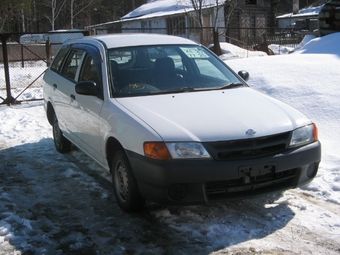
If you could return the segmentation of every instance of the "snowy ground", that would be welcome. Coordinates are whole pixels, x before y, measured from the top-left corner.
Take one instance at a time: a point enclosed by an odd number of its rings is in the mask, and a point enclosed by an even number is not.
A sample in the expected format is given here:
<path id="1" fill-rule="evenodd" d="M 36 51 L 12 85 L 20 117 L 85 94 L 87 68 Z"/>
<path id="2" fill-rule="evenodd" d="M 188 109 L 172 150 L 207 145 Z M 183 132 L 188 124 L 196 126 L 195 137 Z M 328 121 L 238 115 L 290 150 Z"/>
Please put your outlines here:
<path id="1" fill-rule="evenodd" d="M 122 212 L 116 204 L 112 190 L 109 175 L 81 152 L 75 149 L 70 154 L 64 155 L 57 153 L 54 148 L 51 129 L 45 117 L 42 102 L 0 107 L 0 255 L 17 254 L 282 254 L 340 254 L 340 136 L 338 130 L 340 123 L 340 91 L 338 87 L 340 76 L 340 50 L 339 46 L 340 34 L 336 34 L 306 42 L 305 46 L 294 54 L 275 56 L 267 56 L 237 59 L 231 56 L 232 50 L 222 57 L 236 71 L 243 69 L 250 71 L 249 84 L 254 88 L 277 98 L 294 106 L 306 114 L 318 125 L 320 138 L 323 148 L 323 155 L 318 174 L 313 182 L 306 187 L 287 191 L 283 194 L 256 199 L 202 206 L 170 207 L 150 203 L 140 214 L 129 215 Z"/>

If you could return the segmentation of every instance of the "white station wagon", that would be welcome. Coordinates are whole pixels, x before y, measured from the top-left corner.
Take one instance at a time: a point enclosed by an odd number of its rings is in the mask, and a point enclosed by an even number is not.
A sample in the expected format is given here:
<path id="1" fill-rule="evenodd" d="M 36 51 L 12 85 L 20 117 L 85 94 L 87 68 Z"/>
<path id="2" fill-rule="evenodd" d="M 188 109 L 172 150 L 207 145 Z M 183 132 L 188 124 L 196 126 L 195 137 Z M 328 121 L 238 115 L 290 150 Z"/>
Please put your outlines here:
<path id="1" fill-rule="evenodd" d="M 56 149 L 62 153 L 68 152 L 72 143 L 91 157 L 110 172 L 118 205 L 126 212 L 140 211 L 146 200 L 173 205 L 201 204 L 253 197 L 297 187 L 309 183 L 316 175 L 321 157 L 321 146 L 317 136 L 317 129 L 310 119 L 295 109 L 279 101 L 252 89 L 246 83 L 248 72 L 240 71 L 238 75 L 216 56 L 204 47 L 192 41 L 178 37 L 152 34 L 120 34 L 88 37 L 68 41 L 63 44 L 44 76 L 44 104 L 49 122 L 53 127 L 53 134 Z"/>

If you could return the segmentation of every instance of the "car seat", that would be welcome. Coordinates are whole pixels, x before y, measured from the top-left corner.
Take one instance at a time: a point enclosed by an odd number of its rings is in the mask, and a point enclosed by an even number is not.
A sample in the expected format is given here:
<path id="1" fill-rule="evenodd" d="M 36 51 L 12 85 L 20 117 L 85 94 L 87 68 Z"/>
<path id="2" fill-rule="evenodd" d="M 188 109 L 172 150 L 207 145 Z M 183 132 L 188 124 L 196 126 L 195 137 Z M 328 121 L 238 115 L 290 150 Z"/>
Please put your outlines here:
<path id="1" fill-rule="evenodd" d="M 177 75 L 175 69 L 175 65 L 173 59 L 169 57 L 164 57 L 166 58 L 160 58 L 156 59 L 155 64 L 154 72 L 155 70 L 155 72 L 153 80 L 153 85 L 158 88 L 162 90 L 164 89 L 179 88 L 183 86 L 183 78 Z"/>
<path id="2" fill-rule="evenodd" d="M 115 83 L 115 81 L 117 82 L 119 75 L 120 70 L 119 67 L 118 63 L 114 60 L 110 60 L 111 70 L 112 79 Z"/>

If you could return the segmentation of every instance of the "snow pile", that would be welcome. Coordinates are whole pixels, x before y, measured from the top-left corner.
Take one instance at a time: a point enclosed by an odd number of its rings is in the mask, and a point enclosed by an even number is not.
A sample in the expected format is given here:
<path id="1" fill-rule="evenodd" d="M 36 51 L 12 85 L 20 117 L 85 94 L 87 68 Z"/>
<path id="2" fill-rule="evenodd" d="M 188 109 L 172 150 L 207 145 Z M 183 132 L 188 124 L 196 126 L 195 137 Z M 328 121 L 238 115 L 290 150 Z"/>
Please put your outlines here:
<path id="1" fill-rule="evenodd" d="M 268 56 L 265 52 L 259 51 L 252 51 L 244 49 L 229 43 L 221 42 L 220 45 L 222 51 L 222 55 L 219 57 L 224 61 L 232 59 L 246 58 L 253 57 L 261 57 Z M 212 44 L 208 46 L 208 48 L 212 48 L 213 46 L 213 44 Z"/>
<path id="2" fill-rule="evenodd" d="M 260 58 L 233 60 L 227 61 L 227 64 L 235 70 L 247 70 L 250 74 L 249 82 L 250 86 L 279 99 L 293 106 L 303 112 L 313 120 L 317 125 L 319 129 L 319 137 L 321 141 L 323 154 L 321 163 L 319 173 L 314 181 L 303 189 L 315 192 L 326 200 L 340 205 L 340 193 L 338 192 L 340 185 L 340 180 L 339 176 L 340 168 L 340 159 L 338 153 L 340 150 L 340 136 L 337 130 L 340 125 L 340 91 L 338 87 L 340 76 L 339 70 L 340 62 L 340 48 L 338 44 L 340 40 L 340 33 L 336 33 L 320 38 L 316 38 L 304 43 L 294 54 L 279 56 L 271 56 L 267 58 Z"/>
<path id="3" fill-rule="evenodd" d="M 297 51 L 304 47 L 307 43 L 316 38 L 316 36 L 314 35 L 308 34 L 310 35 L 306 35 L 297 47 L 291 51 Z"/>
<path id="4" fill-rule="evenodd" d="M 339 44 L 340 40 L 340 33 L 334 33 L 328 35 L 324 37 L 318 37 L 313 39 L 313 38 L 313 36 L 306 37 L 307 40 L 303 40 L 303 45 L 294 51 L 297 53 L 312 54 L 334 54 L 340 56 L 340 48 Z M 306 41 L 309 39 L 313 40 Z"/>

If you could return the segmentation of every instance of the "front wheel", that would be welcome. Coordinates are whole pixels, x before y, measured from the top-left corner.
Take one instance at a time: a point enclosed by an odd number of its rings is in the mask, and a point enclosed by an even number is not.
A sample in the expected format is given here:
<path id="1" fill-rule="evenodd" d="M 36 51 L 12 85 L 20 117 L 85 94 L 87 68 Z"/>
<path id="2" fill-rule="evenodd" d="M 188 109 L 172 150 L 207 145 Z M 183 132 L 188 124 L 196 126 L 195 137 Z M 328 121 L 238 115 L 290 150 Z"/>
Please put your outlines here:
<path id="1" fill-rule="evenodd" d="M 139 191 L 136 179 L 133 175 L 132 170 L 126 155 L 121 149 L 115 153 L 111 166 L 112 181 L 118 205 L 119 205 L 122 210 L 129 213 L 136 212 L 142 209 L 146 200 L 141 196 Z"/>
<path id="2" fill-rule="evenodd" d="M 54 115 L 53 124 L 53 135 L 55 147 L 58 152 L 62 153 L 66 153 L 70 151 L 71 146 L 71 142 L 64 137 L 62 132 L 59 127 L 58 120 L 56 116 L 57 115 Z"/>

